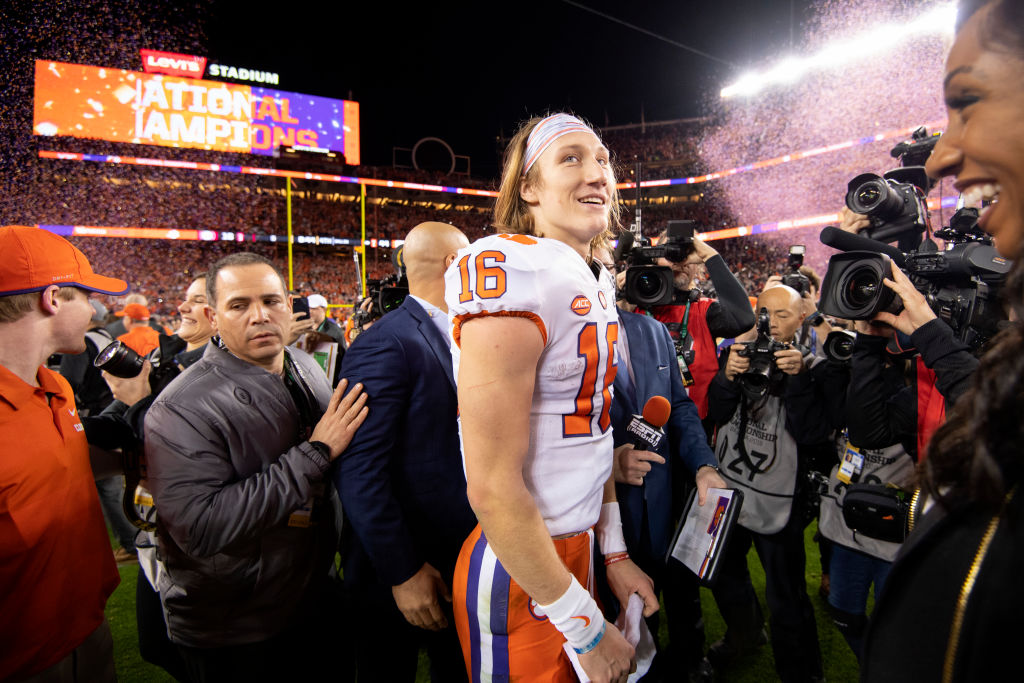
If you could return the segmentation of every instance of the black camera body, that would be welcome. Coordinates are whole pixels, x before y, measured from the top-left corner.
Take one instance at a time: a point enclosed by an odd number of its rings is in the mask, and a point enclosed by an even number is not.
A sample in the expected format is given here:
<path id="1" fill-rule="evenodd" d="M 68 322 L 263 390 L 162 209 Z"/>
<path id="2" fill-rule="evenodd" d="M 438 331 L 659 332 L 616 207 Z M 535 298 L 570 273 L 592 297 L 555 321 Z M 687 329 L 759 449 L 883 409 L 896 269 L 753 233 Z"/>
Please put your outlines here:
<path id="1" fill-rule="evenodd" d="M 354 310 L 352 317 L 353 329 L 353 337 L 360 333 L 365 325 L 400 307 L 409 294 L 408 281 L 406 274 L 404 258 L 404 245 L 400 245 L 391 255 L 391 260 L 397 272 L 382 279 L 367 279 L 366 284 L 367 298 L 372 302 L 368 311 L 358 307 Z"/>
<path id="2" fill-rule="evenodd" d="M 143 356 L 139 354 L 121 341 L 114 341 L 99 352 L 93 362 L 94 366 L 117 377 L 124 378 L 132 378 L 138 376 L 142 370 L 144 361 L 148 360 L 152 367 L 149 378 L 149 382 L 153 395 L 156 395 L 181 373 L 181 369 L 174 359 L 180 353 L 187 348 L 187 343 L 178 337 L 161 334 L 159 340 L 159 346 Z"/>
<path id="3" fill-rule="evenodd" d="M 979 348 L 998 331 L 998 324 L 1006 318 L 999 303 L 1000 290 L 1012 264 L 996 252 L 989 238 L 979 233 L 976 227 L 977 209 L 963 208 L 954 215 L 950 228 L 937 233 L 949 241 L 946 251 L 938 251 L 934 242 L 926 241 L 918 251 L 903 253 L 893 247 L 848 233 L 842 239 L 843 245 L 858 245 L 858 249 L 834 255 L 830 260 L 823 283 L 819 309 L 826 314 L 854 320 L 870 320 L 880 312 L 898 313 L 904 307 L 899 297 L 882 282 L 884 278 L 891 278 L 891 261 L 904 269 L 917 290 L 924 295 L 935 314 L 952 328 L 957 338 L 973 348 Z M 835 228 L 826 228 L 822 234 L 822 242 L 830 242 L 825 233 Z"/>
<path id="4" fill-rule="evenodd" d="M 403 272 L 390 275 L 382 279 L 367 279 L 367 296 L 372 302 L 369 312 L 358 307 L 353 314 L 352 320 L 354 327 L 361 330 L 365 325 L 400 307 L 409 293 L 407 276 Z"/>
<path id="5" fill-rule="evenodd" d="M 781 283 L 793 289 L 803 296 L 809 292 L 811 284 L 809 278 L 799 271 L 804 262 L 805 245 L 791 245 L 786 267 L 786 271 L 782 276 Z"/>
<path id="6" fill-rule="evenodd" d="M 865 232 L 869 238 L 885 242 L 893 241 L 905 236 L 916 236 L 925 232 L 929 225 L 929 216 L 924 193 L 914 184 L 897 180 L 905 169 L 896 169 L 881 176 L 869 173 L 862 174 L 849 181 L 845 204 L 854 212 L 867 215 L 872 225 Z"/>
<path id="7" fill-rule="evenodd" d="M 628 243 L 625 248 L 617 250 L 616 259 L 624 258 L 627 262 L 626 276 L 623 292 L 624 298 L 631 303 L 644 308 L 687 302 L 687 291 L 678 291 L 675 286 L 675 274 L 670 267 L 656 265 L 657 259 L 662 258 L 674 263 L 684 262 L 693 252 L 695 222 L 686 220 L 673 220 L 668 222 L 665 241 L 656 246 L 651 246 L 649 240 L 643 237 L 635 238 L 630 232 L 623 236 L 623 241 Z"/>
<path id="8" fill-rule="evenodd" d="M 757 326 L 758 336 L 754 341 L 743 343 L 741 348 L 736 351 L 737 355 L 749 359 L 749 367 L 745 372 L 739 375 L 738 380 L 745 393 L 750 396 L 759 397 L 766 394 L 770 385 L 778 381 L 782 375 L 775 362 L 775 352 L 790 348 L 789 344 L 779 342 L 773 339 L 770 334 L 770 319 L 767 309 L 763 307 L 759 310 Z"/>
<path id="9" fill-rule="evenodd" d="M 902 249 L 911 250 L 920 242 L 920 235 L 926 232 L 930 225 L 930 216 L 925 198 L 932 184 L 925 171 L 924 165 L 938 140 L 938 135 L 929 136 L 923 125 L 914 131 L 910 140 L 899 143 L 890 152 L 892 157 L 899 159 L 901 166 L 887 172 L 882 176 L 870 173 L 861 174 L 849 182 L 846 197 L 846 205 L 854 212 L 868 216 L 872 226 L 864 232 L 868 238 L 884 242 L 899 241 Z"/>

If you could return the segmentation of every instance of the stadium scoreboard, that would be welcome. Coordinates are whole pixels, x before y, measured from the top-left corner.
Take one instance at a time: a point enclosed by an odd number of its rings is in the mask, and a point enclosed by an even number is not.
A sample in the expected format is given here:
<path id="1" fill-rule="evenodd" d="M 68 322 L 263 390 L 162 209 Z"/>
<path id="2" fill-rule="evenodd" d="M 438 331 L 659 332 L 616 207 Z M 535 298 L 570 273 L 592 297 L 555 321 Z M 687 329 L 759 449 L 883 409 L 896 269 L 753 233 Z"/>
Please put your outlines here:
<path id="1" fill-rule="evenodd" d="M 359 104 L 354 101 L 333 99 L 283 91 L 273 87 L 206 80 L 190 77 L 39 60 L 35 63 L 35 85 L 33 133 L 43 136 L 65 136 L 121 142 L 266 155 L 272 155 L 281 145 L 314 147 L 343 153 L 348 164 L 360 164 L 359 127 Z M 179 73 L 195 73 L 201 69 L 170 57 L 146 57 L 182 68 Z"/>

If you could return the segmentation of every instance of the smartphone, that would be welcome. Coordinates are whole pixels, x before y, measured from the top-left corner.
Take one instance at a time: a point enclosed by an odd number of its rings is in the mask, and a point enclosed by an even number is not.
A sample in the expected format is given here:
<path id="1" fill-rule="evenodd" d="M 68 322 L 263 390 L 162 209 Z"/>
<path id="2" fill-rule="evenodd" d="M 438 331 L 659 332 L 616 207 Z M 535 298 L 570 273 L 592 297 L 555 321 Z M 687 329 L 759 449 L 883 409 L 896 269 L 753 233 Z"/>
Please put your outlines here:
<path id="1" fill-rule="evenodd" d="M 302 313 L 298 319 L 302 320 L 310 318 L 310 310 L 307 297 L 297 297 L 293 299 L 292 309 L 294 313 Z"/>

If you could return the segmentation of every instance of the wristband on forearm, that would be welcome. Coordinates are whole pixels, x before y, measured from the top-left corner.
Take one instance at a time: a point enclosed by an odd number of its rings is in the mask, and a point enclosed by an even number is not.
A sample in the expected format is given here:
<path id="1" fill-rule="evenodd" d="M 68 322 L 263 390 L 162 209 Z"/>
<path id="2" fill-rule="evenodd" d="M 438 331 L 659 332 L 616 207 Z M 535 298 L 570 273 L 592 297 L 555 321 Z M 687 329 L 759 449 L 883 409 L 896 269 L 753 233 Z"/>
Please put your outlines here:
<path id="1" fill-rule="evenodd" d="M 602 554 L 606 556 L 615 553 L 626 552 L 627 549 L 622 529 L 620 509 L 617 502 L 610 502 L 602 505 L 600 516 L 595 529 L 598 543 Z"/>
<path id="2" fill-rule="evenodd" d="M 570 585 L 563 595 L 549 605 L 538 605 L 539 609 L 559 631 L 578 654 L 585 654 L 597 646 L 605 632 L 605 619 L 590 593 L 572 576 Z"/>

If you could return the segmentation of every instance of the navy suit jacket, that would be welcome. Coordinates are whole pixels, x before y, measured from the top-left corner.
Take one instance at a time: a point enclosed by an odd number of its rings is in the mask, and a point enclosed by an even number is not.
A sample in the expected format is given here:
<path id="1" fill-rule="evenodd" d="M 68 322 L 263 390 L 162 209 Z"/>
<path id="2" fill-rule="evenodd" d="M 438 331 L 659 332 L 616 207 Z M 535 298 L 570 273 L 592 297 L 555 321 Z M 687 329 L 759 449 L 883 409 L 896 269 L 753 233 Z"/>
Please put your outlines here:
<path id="1" fill-rule="evenodd" d="M 346 551 L 345 580 L 357 584 L 377 578 L 386 585 L 398 585 L 411 577 L 427 561 L 450 583 L 461 544 L 477 523 L 468 502 L 457 427 L 457 401 L 450 351 L 446 341 L 421 305 L 409 296 L 400 308 L 385 315 L 353 342 L 343 359 L 342 374 L 351 386 L 362 381 L 368 396 L 369 414 L 342 455 L 333 474 L 346 517 L 355 533 Z"/>
<path id="2" fill-rule="evenodd" d="M 641 414 L 647 400 L 655 395 L 667 398 L 672 406 L 669 422 L 664 427 L 666 434 L 656 451 L 666 459 L 666 464 L 651 463 L 652 469 L 645 477 L 643 486 L 617 483 L 616 488 L 627 546 L 632 553 L 641 547 L 641 537 L 647 536 L 652 559 L 665 557 L 675 526 L 673 512 L 672 467 L 684 466 L 691 477 L 701 465 L 718 465 L 710 448 L 695 405 L 687 394 L 680 375 L 674 345 L 665 325 L 650 317 L 619 310 L 620 335 L 626 335 L 630 363 L 635 379 L 634 393 L 627 390 L 626 381 L 628 370 L 622 362 L 619 366 L 614 384 L 615 393 L 612 408 L 614 442 L 616 446 L 631 442 L 626 428 L 633 414 Z M 645 507 L 647 522 L 645 529 L 644 522 Z"/>

